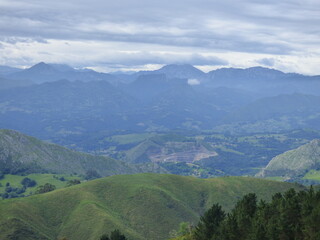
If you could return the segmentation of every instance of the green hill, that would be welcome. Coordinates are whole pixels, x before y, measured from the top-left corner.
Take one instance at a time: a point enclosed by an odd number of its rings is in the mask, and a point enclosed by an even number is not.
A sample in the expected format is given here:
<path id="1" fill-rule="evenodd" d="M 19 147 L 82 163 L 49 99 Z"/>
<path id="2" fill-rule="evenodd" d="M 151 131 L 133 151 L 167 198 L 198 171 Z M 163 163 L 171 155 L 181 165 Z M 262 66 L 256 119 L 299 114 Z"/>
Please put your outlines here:
<path id="1" fill-rule="evenodd" d="M 228 177 L 208 179 L 200 179 L 175 175 L 157 174 L 139 174 L 135 175 L 118 175 L 92 181 L 71 187 L 54 191 L 49 193 L 17 199 L 4 200 L 0 202 L 0 239 L 21 239 L 25 240 L 44 239 L 58 239 L 64 237 L 68 239 L 87 240 L 96 240 L 104 233 L 108 233 L 117 228 L 132 240 L 146 240 L 167 239 L 170 231 L 178 228 L 180 222 L 185 221 L 196 223 L 203 212 L 216 202 L 220 203 L 226 210 L 230 210 L 238 199 L 246 193 L 255 192 L 259 198 L 268 199 L 276 192 L 282 192 L 292 187 L 300 191 L 299 185 L 245 177 Z"/>
<path id="2" fill-rule="evenodd" d="M 42 173 L 75 174 L 84 174 L 89 170 L 95 170 L 102 176 L 107 176 L 117 174 L 128 174 L 140 172 L 140 171 L 128 164 L 111 158 L 100 156 L 95 156 L 83 153 L 73 151 L 63 147 L 54 144 L 48 143 L 12 130 L 0 130 L 0 172 L 13 174 L 28 173 Z"/>
<path id="3" fill-rule="evenodd" d="M 299 177 L 304 176 L 308 172 L 312 170 L 317 170 L 320 166 L 320 140 L 316 139 L 304 145 L 303 145 L 296 149 L 288 151 L 273 158 L 269 163 L 257 176 L 265 177 L 280 176 L 288 178 Z"/>

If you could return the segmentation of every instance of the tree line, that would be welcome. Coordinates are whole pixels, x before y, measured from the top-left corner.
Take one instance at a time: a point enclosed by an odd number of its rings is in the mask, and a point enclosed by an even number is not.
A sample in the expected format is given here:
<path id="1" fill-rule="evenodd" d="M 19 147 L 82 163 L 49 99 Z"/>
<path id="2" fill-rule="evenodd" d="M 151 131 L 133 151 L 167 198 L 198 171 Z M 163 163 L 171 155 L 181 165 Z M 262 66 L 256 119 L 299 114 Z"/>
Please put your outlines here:
<path id="1" fill-rule="evenodd" d="M 262 200 L 258 201 L 256 195 L 252 193 L 246 195 L 236 203 L 235 207 L 230 212 L 226 213 L 219 204 L 215 204 L 208 210 L 204 214 L 200 219 L 199 223 L 177 239 L 182 240 L 320 240 L 320 191 L 315 191 L 311 186 L 308 191 L 302 191 L 296 192 L 293 188 L 283 194 L 277 193 L 272 196 L 271 202 L 267 202 Z"/>

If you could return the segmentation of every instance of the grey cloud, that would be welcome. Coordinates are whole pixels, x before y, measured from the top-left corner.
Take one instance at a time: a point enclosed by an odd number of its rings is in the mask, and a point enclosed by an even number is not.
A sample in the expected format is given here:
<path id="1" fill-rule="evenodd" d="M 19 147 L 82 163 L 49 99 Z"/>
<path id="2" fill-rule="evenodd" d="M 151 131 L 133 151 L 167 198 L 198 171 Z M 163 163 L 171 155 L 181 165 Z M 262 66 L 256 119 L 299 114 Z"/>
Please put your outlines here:
<path id="1" fill-rule="evenodd" d="M 126 66 L 133 66 L 131 67 L 142 66 L 148 64 L 188 64 L 201 66 L 208 65 L 217 66 L 226 65 L 229 63 L 225 60 L 217 57 L 211 56 L 205 56 L 198 54 L 170 54 L 166 53 L 166 54 L 157 53 L 141 52 L 136 53 L 116 53 L 109 55 L 109 59 L 97 62 L 97 64 L 102 65 L 106 65 L 110 67 L 116 67 L 120 68 Z"/>
<path id="2" fill-rule="evenodd" d="M 294 50 L 290 44 L 279 41 L 264 41 L 253 36 L 265 33 L 274 34 L 285 31 L 296 31 L 299 25 L 299 33 L 319 31 L 319 26 L 314 20 L 319 18 L 314 12 L 319 13 L 319 4 L 313 0 L 301 6 L 300 1 L 267 1 L 242 1 L 238 4 L 230 0 L 222 1 L 196 0 L 180 1 L 151 1 L 143 0 L 139 1 L 119 0 L 115 2 L 98 0 L 92 1 L 57 1 L 53 2 L 32 0 L 27 5 L 22 1 L 14 6 L 3 6 L 0 29 L 3 34 L 19 37 L 35 37 L 59 39 L 80 39 L 129 42 L 150 43 L 165 45 L 200 47 L 211 49 L 221 49 L 246 52 L 273 53 L 287 53 Z M 208 28 L 207 23 L 211 20 L 216 20 L 233 25 L 228 34 L 222 33 L 223 29 Z M 124 28 L 113 31 L 107 28 L 96 29 L 97 25 L 104 23 L 108 26 L 119 24 Z M 178 35 L 164 31 L 171 26 L 185 33 Z M 137 28 L 139 32 L 125 32 L 126 26 Z M 291 17 L 303 10 L 303 14 L 299 15 L 296 20 Z M 255 28 L 246 29 L 246 24 L 254 24 Z M 81 29 L 83 22 L 87 25 L 89 29 Z M 158 28 L 159 32 L 148 32 L 154 28 Z M 302 27 L 307 21 L 312 23 Z"/>
<path id="3" fill-rule="evenodd" d="M 320 29 L 319 25 L 320 17 L 320 2 L 311 0 L 302 2 L 297 0 L 270 1 L 254 0 L 245 0 L 238 2 L 231 0 L 220 1 L 216 0 L 165 0 L 161 1 L 147 0 L 119 0 L 115 1 L 93 0 L 59 0 L 53 1 L 25 0 L 1 0 L 0 5 L 0 32 L 4 41 L 14 44 L 20 41 L 35 41 L 45 43 L 48 39 L 90 41 L 108 41 L 129 43 L 134 49 L 135 44 L 147 44 L 155 45 L 145 52 L 155 51 L 158 46 L 164 47 L 189 48 L 191 52 L 214 52 L 219 51 L 276 54 L 292 54 L 305 51 L 307 43 L 318 47 L 320 43 Z M 115 58 L 116 64 L 121 64 L 120 60 L 130 65 L 148 63 L 161 64 L 171 62 L 181 62 L 183 59 L 176 56 L 142 53 L 146 56 L 124 54 Z M 224 60 L 189 54 L 185 62 L 200 65 L 226 65 Z M 265 60 L 263 64 L 272 64 Z"/>
<path id="4" fill-rule="evenodd" d="M 273 67 L 275 64 L 275 59 L 271 58 L 262 58 L 264 59 L 257 60 L 257 64 L 258 63 L 262 65 L 268 66 L 269 67 Z"/>
<path id="5" fill-rule="evenodd" d="M 39 37 L 30 38 L 28 37 L 0 37 L 0 41 L 5 43 L 14 44 L 23 42 L 24 43 L 31 43 L 35 42 L 42 43 L 48 43 L 47 40 L 44 39 Z"/>

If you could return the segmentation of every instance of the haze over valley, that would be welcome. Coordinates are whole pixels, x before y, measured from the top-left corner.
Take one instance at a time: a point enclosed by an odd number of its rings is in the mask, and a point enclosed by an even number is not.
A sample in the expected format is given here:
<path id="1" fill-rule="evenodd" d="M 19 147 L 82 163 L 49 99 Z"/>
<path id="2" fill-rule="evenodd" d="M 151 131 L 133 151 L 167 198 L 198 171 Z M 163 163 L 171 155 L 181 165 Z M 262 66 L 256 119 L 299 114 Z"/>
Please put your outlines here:
<path id="1" fill-rule="evenodd" d="M 274 1 L 244 0 L 240 2 L 207 0 L 141 1 L 119 0 L 115 2 L 98 0 L 89 1 L 76 1 L 0 0 L 0 240 L 292 240 L 320 240 L 320 49 L 320 1 Z"/>

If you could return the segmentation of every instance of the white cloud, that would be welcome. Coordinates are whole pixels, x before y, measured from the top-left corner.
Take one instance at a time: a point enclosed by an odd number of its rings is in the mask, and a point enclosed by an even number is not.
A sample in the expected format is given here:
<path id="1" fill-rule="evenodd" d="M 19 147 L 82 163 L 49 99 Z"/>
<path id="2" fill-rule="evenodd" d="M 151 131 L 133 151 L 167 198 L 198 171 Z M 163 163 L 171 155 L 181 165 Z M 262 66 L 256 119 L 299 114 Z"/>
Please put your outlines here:
<path id="1" fill-rule="evenodd" d="M 200 83 L 201 82 L 197 79 L 188 79 L 187 83 L 190 85 L 199 85 Z"/>

